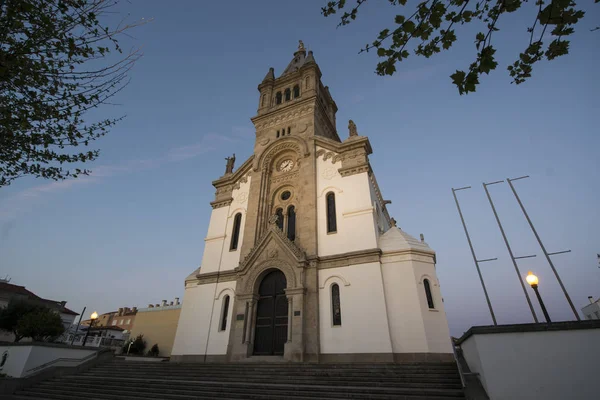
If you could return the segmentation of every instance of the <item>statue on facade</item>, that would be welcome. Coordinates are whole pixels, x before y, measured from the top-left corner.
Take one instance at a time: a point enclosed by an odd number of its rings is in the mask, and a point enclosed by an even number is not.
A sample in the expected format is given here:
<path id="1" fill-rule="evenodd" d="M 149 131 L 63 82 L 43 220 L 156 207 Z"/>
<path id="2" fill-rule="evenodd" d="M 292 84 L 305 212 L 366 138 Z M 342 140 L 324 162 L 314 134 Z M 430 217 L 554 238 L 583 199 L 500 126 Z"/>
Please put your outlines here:
<path id="1" fill-rule="evenodd" d="M 229 174 L 233 172 L 234 165 L 235 161 L 235 152 L 232 157 L 227 157 L 225 158 L 226 160 L 227 161 L 225 174 Z"/>
<path id="2" fill-rule="evenodd" d="M 356 124 L 351 120 L 349 120 L 348 128 L 349 130 L 349 136 L 352 137 L 358 136 Z"/>
<path id="3" fill-rule="evenodd" d="M 299 40 L 298 52 L 299 51 L 304 51 L 305 49 L 305 47 L 302 40 Z"/>

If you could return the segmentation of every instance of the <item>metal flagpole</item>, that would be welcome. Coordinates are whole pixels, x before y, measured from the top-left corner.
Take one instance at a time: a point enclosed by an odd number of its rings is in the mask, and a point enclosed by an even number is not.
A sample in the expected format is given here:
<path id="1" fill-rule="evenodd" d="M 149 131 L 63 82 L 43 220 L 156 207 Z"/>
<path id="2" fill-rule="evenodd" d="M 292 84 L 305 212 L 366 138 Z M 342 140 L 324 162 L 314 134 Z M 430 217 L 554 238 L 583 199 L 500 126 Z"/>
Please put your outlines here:
<path id="1" fill-rule="evenodd" d="M 465 233 L 471 252 L 481 283 L 490 312 L 494 325 L 497 325 L 497 323 L 493 309 L 487 291 L 481 272 L 479 266 L 479 262 L 483 262 L 495 260 L 498 258 L 481 260 L 477 260 L 470 237 L 468 233 L 467 229 L 459 203 L 455 192 L 460 190 L 469 189 L 470 186 L 456 189 L 452 188 L 452 191 Z"/>
<path id="2" fill-rule="evenodd" d="M 538 323 L 538 319 L 526 289 L 517 264 L 516 259 L 514 256 L 503 228 L 502 226 L 488 190 L 486 186 L 504 182 L 502 181 L 498 181 L 490 183 L 482 183 L 497 222 L 505 243 L 512 261 L 520 283 L 524 293 L 535 322 Z M 525 258 L 524 256 L 519 258 Z"/>
<path id="3" fill-rule="evenodd" d="M 520 206 L 543 252 L 558 281 L 561 288 L 577 320 L 580 321 L 580 317 L 566 290 L 552 261 L 550 257 L 552 255 L 560 254 L 570 252 L 570 250 L 562 251 L 560 252 L 548 253 L 540 238 L 519 197 L 513 185 L 512 186 L 512 181 L 527 178 L 529 177 L 527 176 L 517 178 L 513 179 L 507 179 L 508 183 Z"/>

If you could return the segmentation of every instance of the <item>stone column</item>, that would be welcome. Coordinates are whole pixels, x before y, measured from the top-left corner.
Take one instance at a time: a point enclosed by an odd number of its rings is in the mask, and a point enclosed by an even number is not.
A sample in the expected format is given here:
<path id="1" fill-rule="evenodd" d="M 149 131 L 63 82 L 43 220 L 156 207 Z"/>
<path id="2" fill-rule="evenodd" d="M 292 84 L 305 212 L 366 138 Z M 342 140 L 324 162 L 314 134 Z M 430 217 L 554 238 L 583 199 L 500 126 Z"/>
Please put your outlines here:
<path id="1" fill-rule="evenodd" d="M 289 361 L 298 362 L 304 361 L 304 349 L 305 345 L 304 340 L 304 318 L 303 316 L 305 311 L 304 304 L 304 300 L 306 289 L 302 287 L 296 288 L 287 288 L 285 291 L 288 301 L 288 339 L 284 349 L 284 358 Z"/>
<path id="2" fill-rule="evenodd" d="M 258 295 L 250 294 L 238 294 L 236 298 L 235 316 L 230 335 L 229 344 L 229 361 L 238 361 L 247 358 L 252 354 L 253 348 L 253 340 L 255 320 L 256 306 Z"/>

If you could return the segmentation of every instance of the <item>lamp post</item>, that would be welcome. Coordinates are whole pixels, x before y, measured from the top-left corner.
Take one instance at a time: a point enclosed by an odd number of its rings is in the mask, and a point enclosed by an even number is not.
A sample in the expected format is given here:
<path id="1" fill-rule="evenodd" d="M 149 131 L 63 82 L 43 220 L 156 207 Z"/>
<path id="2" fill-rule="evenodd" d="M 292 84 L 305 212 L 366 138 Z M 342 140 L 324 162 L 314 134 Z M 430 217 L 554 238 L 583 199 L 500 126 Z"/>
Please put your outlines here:
<path id="1" fill-rule="evenodd" d="M 98 317 L 98 316 L 97 312 L 93 312 L 90 317 L 91 321 L 90 320 L 90 325 L 87 331 L 83 341 L 82 346 L 84 347 L 86 344 L 87 339 L 90 332 L 93 327 L 95 321 Z"/>
<path id="2" fill-rule="evenodd" d="M 538 287 L 538 283 L 539 281 L 537 276 L 535 275 L 530 271 L 529 271 L 527 276 L 526 279 L 534 291 L 536 295 L 544 315 L 547 322 L 547 323 L 551 323 L 551 320 L 541 297 L 539 293 Z"/>

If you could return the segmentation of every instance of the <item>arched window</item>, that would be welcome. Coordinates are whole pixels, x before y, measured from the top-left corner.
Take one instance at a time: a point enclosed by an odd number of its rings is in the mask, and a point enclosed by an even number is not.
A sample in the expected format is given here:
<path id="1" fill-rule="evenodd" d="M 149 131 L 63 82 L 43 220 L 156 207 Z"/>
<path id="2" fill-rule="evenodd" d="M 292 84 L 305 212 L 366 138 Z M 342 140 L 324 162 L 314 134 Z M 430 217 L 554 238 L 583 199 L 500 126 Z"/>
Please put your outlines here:
<path id="1" fill-rule="evenodd" d="M 276 224 L 277 225 L 279 229 L 283 231 L 284 221 L 283 209 L 282 208 L 278 208 L 276 211 L 275 215 L 278 217 Z"/>
<path id="2" fill-rule="evenodd" d="M 329 192 L 326 197 L 327 224 L 327 233 L 333 233 L 337 232 L 336 208 L 335 199 L 335 195 L 333 192 Z"/>
<path id="3" fill-rule="evenodd" d="M 276 97 L 276 104 L 281 104 L 282 102 L 282 94 L 281 92 L 277 92 Z"/>
<path id="4" fill-rule="evenodd" d="M 288 88 L 287 88 L 284 93 L 285 93 L 285 101 L 289 101 L 291 98 L 291 90 Z"/>
<path id="5" fill-rule="evenodd" d="M 220 331 L 225 331 L 227 327 L 228 311 L 230 301 L 230 297 L 231 296 L 227 295 L 223 298 L 223 303 L 222 314 L 221 318 Z"/>
<path id="6" fill-rule="evenodd" d="M 295 232 L 296 218 L 295 207 L 291 205 L 288 209 L 287 214 L 287 237 L 292 241 L 296 240 L 295 239 Z"/>
<path id="7" fill-rule="evenodd" d="M 266 95 L 262 95 L 261 106 L 263 106 L 264 108 L 266 101 Z"/>
<path id="8" fill-rule="evenodd" d="M 279 138 L 280 136 L 280 131 L 278 130 L 276 134 L 276 137 Z"/>
<path id="9" fill-rule="evenodd" d="M 287 130 L 287 134 L 290 135 L 291 131 L 291 127 L 288 127 Z"/>
<path id="10" fill-rule="evenodd" d="M 332 307 L 332 320 L 333 326 L 341 326 L 341 311 L 340 294 L 339 285 L 334 283 L 331 287 Z"/>
<path id="11" fill-rule="evenodd" d="M 230 246 L 230 250 L 236 250 L 238 246 L 241 223 L 242 214 L 241 213 L 237 213 L 234 218 L 234 222 L 233 226 L 232 235 Z"/>
<path id="12" fill-rule="evenodd" d="M 423 283 L 424 285 L 426 295 L 428 306 L 430 309 L 434 309 L 435 308 L 434 305 L 432 294 L 430 286 L 430 283 L 428 279 L 424 279 Z"/>
<path id="13" fill-rule="evenodd" d="M 297 84 L 295 87 L 294 85 L 293 92 L 294 98 L 296 98 L 300 96 L 300 88 Z"/>
<path id="14" fill-rule="evenodd" d="M 310 83 L 310 77 L 306 77 L 305 82 L 305 89 L 309 89 Z"/>

